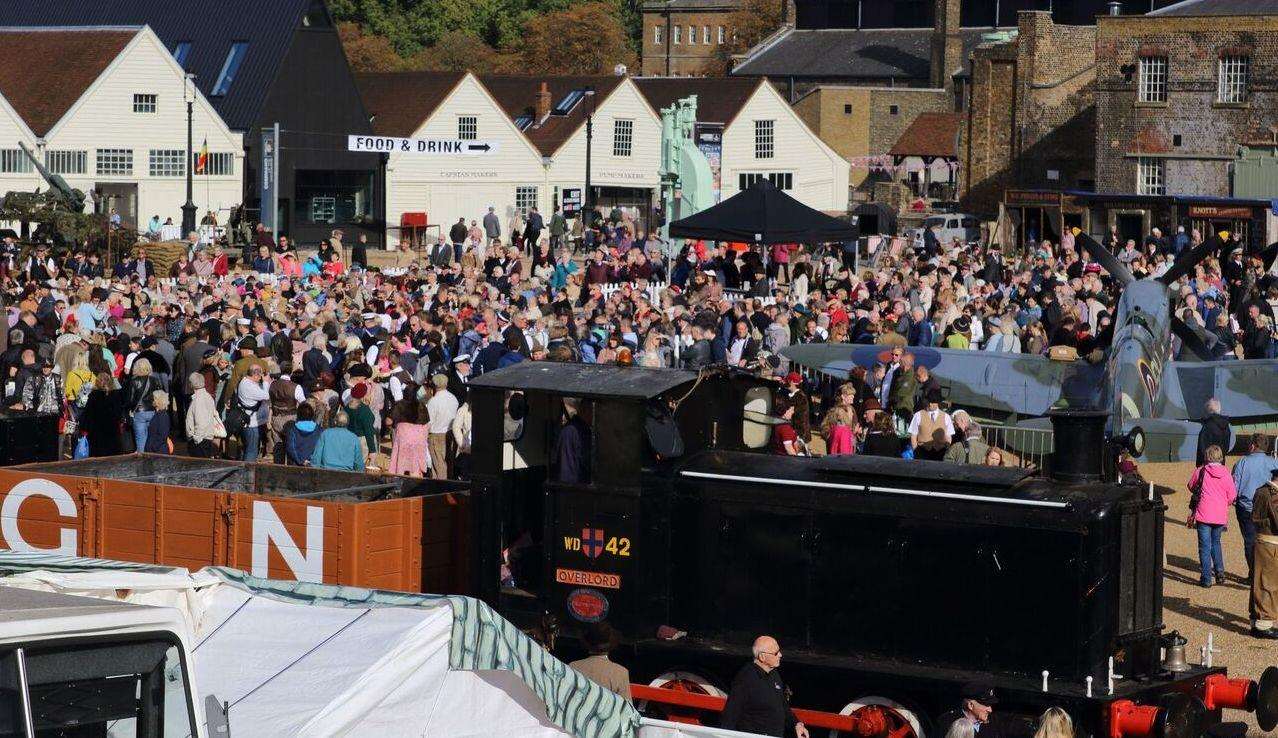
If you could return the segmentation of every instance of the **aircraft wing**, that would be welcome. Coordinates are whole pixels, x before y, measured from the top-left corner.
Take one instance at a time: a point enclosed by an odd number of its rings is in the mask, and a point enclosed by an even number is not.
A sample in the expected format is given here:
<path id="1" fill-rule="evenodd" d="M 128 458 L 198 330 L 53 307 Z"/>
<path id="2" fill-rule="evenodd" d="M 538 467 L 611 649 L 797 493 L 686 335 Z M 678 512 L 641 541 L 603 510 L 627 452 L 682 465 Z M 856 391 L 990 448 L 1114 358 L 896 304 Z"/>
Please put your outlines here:
<path id="1" fill-rule="evenodd" d="M 1278 359 L 1257 359 L 1224 361 L 1173 361 L 1164 375 L 1164 398 L 1163 417 L 1183 419 L 1199 419 L 1205 414 L 1204 405 L 1213 396 L 1220 400 L 1223 414 L 1235 421 L 1278 417 Z"/>
<path id="2" fill-rule="evenodd" d="M 908 351 L 915 356 L 916 364 L 926 365 L 948 391 L 948 400 L 956 406 L 1029 416 L 1042 416 L 1058 401 L 1064 400 L 1071 406 L 1094 406 L 1102 383 L 1103 367 L 1082 361 L 1058 362 L 1037 355 L 921 347 L 909 347 Z M 869 368 L 890 358 L 891 347 L 883 345 L 835 344 L 802 344 L 787 347 L 780 352 L 794 363 L 845 379 L 855 366 Z"/>

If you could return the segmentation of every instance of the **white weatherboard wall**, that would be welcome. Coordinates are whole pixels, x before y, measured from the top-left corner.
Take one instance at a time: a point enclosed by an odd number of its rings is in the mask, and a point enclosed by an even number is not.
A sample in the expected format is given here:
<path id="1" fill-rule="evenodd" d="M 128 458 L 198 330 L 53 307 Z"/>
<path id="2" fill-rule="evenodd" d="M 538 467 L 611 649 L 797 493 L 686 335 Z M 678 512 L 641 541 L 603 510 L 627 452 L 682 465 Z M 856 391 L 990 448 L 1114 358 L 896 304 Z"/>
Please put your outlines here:
<path id="1" fill-rule="evenodd" d="M 626 78 L 599 103 L 593 118 L 593 136 L 591 153 L 592 185 L 598 187 L 659 188 L 661 124 L 659 115 L 649 105 L 632 80 Z M 581 187 L 584 181 L 586 141 L 585 123 L 555 152 L 549 171 L 550 184 L 555 188 Z M 615 122 L 618 118 L 633 121 L 633 138 L 630 156 L 614 156 L 614 140 Z"/>
<path id="2" fill-rule="evenodd" d="M 792 188 L 788 193 L 810 207 L 820 210 L 847 210 L 850 164 L 819 139 L 798 116 L 771 84 L 764 82 L 759 85 L 723 133 L 721 160 L 722 200 L 739 192 L 739 174 L 744 173 L 792 172 Z M 755 120 L 774 120 L 774 153 L 772 158 L 755 158 Z"/>
<path id="3" fill-rule="evenodd" d="M 184 72 L 153 32 L 145 27 L 48 133 L 36 156 L 43 159 L 45 150 L 85 150 L 87 163 L 84 175 L 63 174 L 70 185 L 87 193 L 99 183 L 136 183 L 138 187 L 138 219 L 141 226 L 154 214 L 181 222 L 181 205 L 186 201 L 185 176 L 151 177 L 149 171 L 150 149 L 186 149 L 186 108 L 184 100 Z M 207 137 L 209 152 L 231 153 L 235 158 L 232 174 L 217 176 L 195 175 L 194 200 L 201 217 L 206 209 L 223 210 L 239 205 L 242 199 L 243 151 L 242 138 L 229 130 L 214 109 L 197 91 L 193 114 L 193 147 L 197 152 Z M 133 153 L 133 175 L 99 175 L 96 170 L 97 148 L 131 149 Z M 35 171 L 28 174 L 0 175 L 0 189 L 46 189 L 47 186 Z M 6 109 L 0 116 L 0 148 L 16 148 L 16 141 L 34 143 L 26 134 L 14 132 Z M 157 94 L 156 113 L 133 113 L 133 94 Z"/>
<path id="4" fill-rule="evenodd" d="M 443 157 L 398 153 L 390 154 L 386 170 L 387 220 L 388 226 L 399 226 L 401 213 L 426 211 L 430 224 L 440 224 L 443 237 L 459 217 L 479 221 L 490 205 L 495 206 L 502 225 L 503 239 L 508 238 L 517 186 L 534 186 L 538 188 L 538 208 L 546 213 L 551 200 L 546 184 L 546 174 L 541 155 L 515 126 L 509 117 L 474 76 L 467 73 L 412 137 L 450 139 L 458 138 L 458 116 L 477 116 L 477 140 L 497 143 L 497 153 L 488 155 Z M 388 233 L 388 245 L 393 246 L 399 242 L 399 230 L 390 229 Z"/>

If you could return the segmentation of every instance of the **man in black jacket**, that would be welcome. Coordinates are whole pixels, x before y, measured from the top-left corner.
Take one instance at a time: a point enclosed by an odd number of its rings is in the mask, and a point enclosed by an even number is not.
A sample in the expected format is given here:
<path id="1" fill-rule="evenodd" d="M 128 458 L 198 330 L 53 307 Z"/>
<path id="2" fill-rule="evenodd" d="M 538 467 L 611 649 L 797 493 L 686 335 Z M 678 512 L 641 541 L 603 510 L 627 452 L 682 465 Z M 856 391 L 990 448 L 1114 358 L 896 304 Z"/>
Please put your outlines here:
<path id="1" fill-rule="evenodd" d="M 1222 449 L 1227 455 L 1232 447 L 1231 439 L 1230 420 L 1221 414 L 1220 400 L 1212 396 L 1205 404 L 1206 415 L 1200 422 L 1202 427 L 1198 436 L 1196 460 L 1196 464 L 1200 466 L 1205 462 L 1205 452 L 1208 447 L 1214 445 Z"/>
<path id="2" fill-rule="evenodd" d="M 808 738 L 807 728 L 798 720 L 789 706 L 788 692 L 777 670 L 781 662 L 782 654 L 778 642 L 770 636 L 763 635 L 757 638 L 752 646 L 753 661 L 743 667 L 734 678 L 721 718 L 720 727 L 739 731 L 783 738 L 793 733 L 798 738 Z"/>

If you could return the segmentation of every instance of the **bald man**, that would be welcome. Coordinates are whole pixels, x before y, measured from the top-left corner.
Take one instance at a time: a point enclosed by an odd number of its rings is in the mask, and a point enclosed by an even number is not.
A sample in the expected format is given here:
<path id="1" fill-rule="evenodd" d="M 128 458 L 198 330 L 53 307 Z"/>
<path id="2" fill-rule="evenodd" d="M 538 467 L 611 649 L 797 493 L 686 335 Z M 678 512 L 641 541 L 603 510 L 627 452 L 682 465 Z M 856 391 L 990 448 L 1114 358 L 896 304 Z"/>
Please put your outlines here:
<path id="1" fill-rule="evenodd" d="M 770 636 L 762 635 L 755 640 L 752 649 L 753 661 L 742 668 L 735 677 L 721 717 L 720 727 L 735 730 L 780 738 L 793 734 L 799 738 L 808 738 L 808 731 L 790 709 L 787 690 L 777 670 L 781 662 L 782 654 L 778 642 Z"/>

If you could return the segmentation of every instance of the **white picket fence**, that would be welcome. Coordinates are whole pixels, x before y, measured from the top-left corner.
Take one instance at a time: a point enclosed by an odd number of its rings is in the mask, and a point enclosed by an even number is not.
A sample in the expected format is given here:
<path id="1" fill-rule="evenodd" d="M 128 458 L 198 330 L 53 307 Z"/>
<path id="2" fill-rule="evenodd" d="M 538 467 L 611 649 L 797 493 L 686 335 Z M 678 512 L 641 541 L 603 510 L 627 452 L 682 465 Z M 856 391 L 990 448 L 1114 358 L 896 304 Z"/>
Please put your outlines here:
<path id="1" fill-rule="evenodd" d="M 614 283 L 605 283 L 600 285 L 601 292 L 606 299 L 627 286 L 634 290 L 641 290 L 653 305 L 660 305 L 660 293 L 669 287 L 668 282 L 648 282 L 646 287 L 642 287 L 638 282 L 618 282 Z"/>

